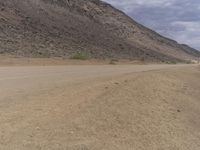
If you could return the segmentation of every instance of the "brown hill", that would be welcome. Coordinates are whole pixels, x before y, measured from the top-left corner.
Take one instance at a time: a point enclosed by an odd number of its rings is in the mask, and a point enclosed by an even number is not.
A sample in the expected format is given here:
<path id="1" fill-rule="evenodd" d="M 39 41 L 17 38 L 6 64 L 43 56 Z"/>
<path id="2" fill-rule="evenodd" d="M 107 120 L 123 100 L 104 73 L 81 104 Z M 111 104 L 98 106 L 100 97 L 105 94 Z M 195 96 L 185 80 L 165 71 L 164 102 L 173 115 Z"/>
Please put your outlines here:
<path id="1" fill-rule="evenodd" d="M 161 36 L 155 32 L 137 23 L 122 12 L 105 3 L 98 0 L 5 0 L 0 0 L 0 53 L 32 57 L 70 57 L 79 52 L 84 53 L 94 58 L 114 58 L 137 59 L 156 61 L 181 61 L 198 59 L 200 56 L 200 52 L 184 45 L 181 45 L 174 41 Z"/>

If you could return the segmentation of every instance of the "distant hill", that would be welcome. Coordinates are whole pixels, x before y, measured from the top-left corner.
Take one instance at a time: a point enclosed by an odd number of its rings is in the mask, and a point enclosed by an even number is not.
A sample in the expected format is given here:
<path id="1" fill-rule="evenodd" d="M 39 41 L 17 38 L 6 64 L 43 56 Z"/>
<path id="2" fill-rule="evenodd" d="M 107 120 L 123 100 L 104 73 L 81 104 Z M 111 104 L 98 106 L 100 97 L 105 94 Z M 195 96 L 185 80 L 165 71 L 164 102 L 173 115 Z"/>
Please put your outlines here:
<path id="1" fill-rule="evenodd" d="M 102 59 L 107 58 L 138 59 L 150 61 L 174 61 L 178 62 L 197 59 L 200 55 L 200 52 L 185 45 L 181 45 L 170 39 L 166 38 L 147 28 L 137 23 L 125 14 L 106 3 L 98 0 L 0 0 L 0 54 L 10 54 L 19 56 L 34 57 L 71 57 L 77 53 L 84 53 L 93 58 L 98 58 Z"/>

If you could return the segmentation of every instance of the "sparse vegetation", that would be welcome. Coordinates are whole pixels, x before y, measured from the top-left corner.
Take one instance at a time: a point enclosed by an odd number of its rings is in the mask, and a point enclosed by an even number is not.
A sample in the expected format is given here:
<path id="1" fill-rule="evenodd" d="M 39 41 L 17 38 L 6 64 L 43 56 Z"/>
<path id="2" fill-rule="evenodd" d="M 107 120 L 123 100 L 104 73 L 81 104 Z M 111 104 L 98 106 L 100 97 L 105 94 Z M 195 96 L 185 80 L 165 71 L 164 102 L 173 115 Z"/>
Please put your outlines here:
<path id="1" fill-rule="evenodd" d="M 119 61 L 118 59 L 111 59 L 109 64 L 113 65 L 117 64 L 115 63 Z"/>
<path id="2" fill-rule="evenodd" d="M 191 61 L 188 61 L 185 63 L 190 64 L 195 64 L 195 63 Z"/>
<path id="3" fill-rule="evenodd" d="M 88 56 L 90 55 L 84 52 L 79 52 L 75 53 L 72 57 L 71 55 L 71 59 L 83 60 L 87 60 L 91 57 Z"/>
<path id="4" fill-rule="evenodd" d="M 40 51 L 34 54 L 33 55 L 32 57 L 39 58 L 50 58 L 51 55 L 46 51 Z"/>
<path id="5" fill-rule="evenodd" d="M 141 62 L 145 62 L 145 57 L 143 57 L 139 60 L 141 60 Z"/>
<path id="6" fill-rule="evenodd" d="M 177 62 L 173 61 L 169 61 L 165 63 L 169 64 L 177 64 Z"/>

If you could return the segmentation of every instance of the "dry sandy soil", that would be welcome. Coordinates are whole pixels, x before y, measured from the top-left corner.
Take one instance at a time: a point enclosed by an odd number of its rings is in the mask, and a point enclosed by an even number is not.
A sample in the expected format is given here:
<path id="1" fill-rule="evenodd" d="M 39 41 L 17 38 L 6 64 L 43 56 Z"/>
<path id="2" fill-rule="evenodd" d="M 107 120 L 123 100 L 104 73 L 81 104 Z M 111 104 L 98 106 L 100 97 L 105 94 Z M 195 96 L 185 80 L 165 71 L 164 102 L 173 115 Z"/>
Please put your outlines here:
<path id="1" fill-rule="evenodd" d="M 94 65 L 92 66 L 66 66 L 4 67 L 0 67 L 0 150 L 200 150 L 200 67 L 197 65 L 113 65 Z"/>

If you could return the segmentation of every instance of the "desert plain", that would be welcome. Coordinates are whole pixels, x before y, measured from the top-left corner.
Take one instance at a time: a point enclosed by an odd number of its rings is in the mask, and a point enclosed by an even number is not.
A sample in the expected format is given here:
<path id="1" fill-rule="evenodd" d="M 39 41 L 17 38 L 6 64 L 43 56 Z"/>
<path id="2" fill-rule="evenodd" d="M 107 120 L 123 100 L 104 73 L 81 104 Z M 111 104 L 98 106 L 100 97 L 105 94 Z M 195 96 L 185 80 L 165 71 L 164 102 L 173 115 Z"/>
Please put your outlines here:
<path id="1" fill-rule="evenodd" d="M 133 65 L 129 64 L 125 65 L 99 65 L 95 64 L 91 65 L 52 65 L 44 66 L 40 65 L 24 66 L 13 66 L 9 64 L 0 66 L 0 150 L 105 150 L 166 150 L 200 150 L 200 144 L 200 65 L 194 65 L 183 64 L 173 65 L 157 64 L 141 65 Z"/>

